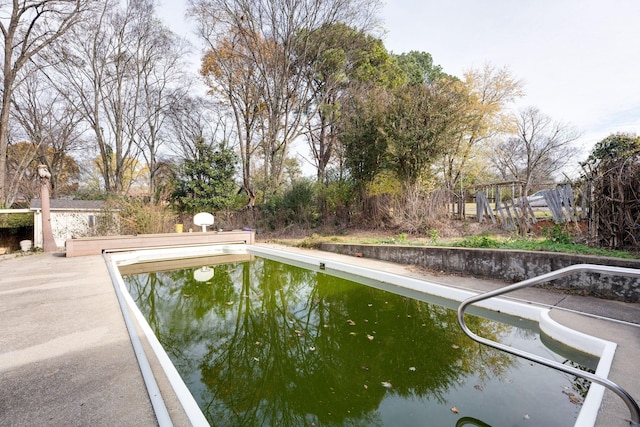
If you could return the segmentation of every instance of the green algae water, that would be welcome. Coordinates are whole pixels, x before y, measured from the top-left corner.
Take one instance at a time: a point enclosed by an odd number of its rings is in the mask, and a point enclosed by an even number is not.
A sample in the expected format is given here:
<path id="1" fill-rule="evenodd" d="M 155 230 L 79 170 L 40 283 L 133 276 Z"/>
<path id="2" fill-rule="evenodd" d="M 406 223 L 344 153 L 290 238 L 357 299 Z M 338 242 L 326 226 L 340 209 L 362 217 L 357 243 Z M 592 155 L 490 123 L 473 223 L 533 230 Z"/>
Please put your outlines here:
<path id="1" fill-rule="evenodd" d="M 312 271 L 265 258 L 252 257 L 242 261 L 208 259 L 205 266 L 174 268 L 161 263 L 154 264 L 155 271 L 123 269 L 123 277 L 128 289 L 212 426 L 573 426 L 589 384 L 584 381 L 474 343 L 460 331 L 455 310 L 316 271 Z M 553 343 L 546 346 L 532 323 L 491 313 L 487 317 L 469 316 L 468 323 L 471 329 L 488 338 L 576 366 L 594 368 L 597 361 Z"/>

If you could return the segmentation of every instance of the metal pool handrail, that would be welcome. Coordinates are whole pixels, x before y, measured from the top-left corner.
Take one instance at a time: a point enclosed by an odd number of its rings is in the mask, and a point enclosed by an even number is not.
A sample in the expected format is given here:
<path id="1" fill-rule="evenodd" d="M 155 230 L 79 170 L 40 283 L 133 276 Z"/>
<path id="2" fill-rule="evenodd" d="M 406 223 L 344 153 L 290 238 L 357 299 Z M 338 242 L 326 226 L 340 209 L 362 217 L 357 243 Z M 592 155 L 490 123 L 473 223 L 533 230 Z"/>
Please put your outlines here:
<path id="1" fill-rule="evenodd" d="M 477 342 L 549 367 L 590 381 L 601 385 L 616 393 L 625 403 L 629 409 L 631 418 L 630 425 L 634 427 L 640 427 L 640 408 L 628 392 L 610 380 L 582 370 L 517 349 L 479 336 L 472 332 L 467 326 L 464 319 L 465 309 L 471 304 L 523 288 L 580 272 L 589 272 L 630 277 L 640 278 L 640 270 L 636 269 L 608 266 L 587 264 L 577 264 L 532 278 L 498 289 L 471 297 L 463 301 L 458 308 L 458 322 L 465 333 L 472 339 Z"/>

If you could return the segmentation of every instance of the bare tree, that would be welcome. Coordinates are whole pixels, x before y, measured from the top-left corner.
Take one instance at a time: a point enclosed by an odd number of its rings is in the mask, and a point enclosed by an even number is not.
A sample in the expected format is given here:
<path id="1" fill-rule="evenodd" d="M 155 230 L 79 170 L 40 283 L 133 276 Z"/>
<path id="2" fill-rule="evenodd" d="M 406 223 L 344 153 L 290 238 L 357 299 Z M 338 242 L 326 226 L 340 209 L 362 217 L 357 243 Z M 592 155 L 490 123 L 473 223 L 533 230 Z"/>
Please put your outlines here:
<path id="1" fill-rule="evenodd" d="M 554 121 L 534 107 L 528 107 L 520 112 L 516 119 L 517 133 L 497 145 L 491 156 L 493 163 L 503 178 L 524 181 L 523 194 L 528 194 L 532 186 L 549 181 L 555 175 L 565 166 L 574 159 L 575 149 L 571 144 L 580 136 L 575 128 L 567 124 Z"/>
<path id="2" fill-rule="evenodd" d="M 67 37 L 55 48 L 55 55 L 66 59 L 56 64 L 57 75 L 52 77 L 52 81 L 57 85 L 61 93 L 65 93 L 81 113 L 93 132 L 99 154 L 102 180 L 106 192 L 119 191 L 122 185 L 121 178 L 124 173 L 126 160 L 136 147 L 132 140 L 125 141 L 124 116 L 129 107 L 128 101 L 137 98 L 126 93 L 128 78 L 132 70 L 130 62 L 131 58 L 125 51 L 124 38 L 127 34 L 127 19 L 119 13 L 116 2 L 107 0 L 102 4 L 102 8 L 71 31 Z"/>
<path id="3" fill-rule="evenodd" d="M 155 1 L 151 0 L 129 0 L 123 7 L 118 0 L 106 0 L 101 10 L 73 29 L 63 43 L 58 44 L 55 55 L 65 59 L 56 65 L 58 76 L 52 78 L 63 93 L 70 93 L 69 98 L 82 114 L 95 136 L 98 159 L 95 164 L 99 169 L 104 190 L 109 193 L 121 193 L 126 191 L 129 185 L 127 176 L 133 176 L 140 167 L 138 156 L 143 154 L 150 163 L 151 174 L 154 174 L 157 151 L 161 143 L 160 138 L 163 116 L 168 109 L 169 94 L 177 85 L 180 54 L 173 51 L 181 48 L 178 41 L 154 16 Z"/>
<path id="4" fill-rule="evenodd" d="M 138 30 L 138 39 L 136 51 L 137 57 L 135 63 L 140 81 L 141 98 L 139 106 L 141 113 L 139 118 L 142 122 L 140 126 L 135 125 L 137 130 L 137 143 L 142 155 L 146 161 L 149 172 L 149 191 L 151 195 L 155 195 L 156 183 L 156 176 L 160 165 L 158 161 L 159 150 L 168 142 L 169 134 L 165 130 L 165 124 L 170 114 L 172 105 L 183 102 L 187 95 L 190 86 L 188 77 L 184 71 L 183 60 L 188 49 L 187 42 L 180 39 L 169 31 L 157 19 L 150 19 L 140 23 Z"/>
<path id="5" fill-rule="evenodd" d="M 256 195 L 252 181 L 253 176 L 252 172 L 254 156 L 260 145 L 259 125 L 262 121 L 265 110 L 262 105 L 264 95 L 257 68 L 251 57 L 251 50 L 267 48 L 266 46 L 246 46 L 247 40 L 232 33 L 227 37 L 219 39 L 209 50 L 202 62 L 202 73 L 209 88 L 209 92 L 219 104 L 228 107 L 231 112 L 235 124 L 237 141 L 242 165 L 242 182 L 243 188 L 249 198 L 248 206 L 254 206 Z"/>
<path id="6" fill-rule="evenodd" d="M 4 1 L 0 8 L 0 29 L 3 38 L 2 95 L 2 102 L 0 108 L 0 206 L 4 206 L 7 201 L 7 152 L 11 102 L 15 88 L 19 83 L 20 74 L 27 62 L 31 61 L 44 49 L 57 40 L 78 22 L 84 13 L 94 1 L 88 0 L 13 0 L 8 6 Z"/>
<path id="7" fill-rule="evenodd" d="M 168 113 L 167 131 L 170 135 L 173 157 L 178 157 L 182 159 L 192 159 L 196 157 L 196 141 L 227 141 L 231 139 L 227 129 L 224 111 L 219 111 L 209 99 L 188 96 L 183 98 L 173 100 Z"/>
<path id="8" fill-rule="evenodd" d="M 10 150 L 8 158 L 10 174 L 7 202 L 10 206 L 17 193 L 29 194 L 23 190 L 36 183 L 31 179 L 37 164 L 45 164 L 51 173 L 51 196 L 55 198 L 69 189 L 70 179 L 78 173 L 76 164 L 69 155 L 84 143 L 80 114 L 64 97 L 48 84 L 47 80 L 42 78 L 42 73 L 27 73 L 22 83 L 14 92 L 12 114 L 14 124 L 19 126 L 16 134 L 22 136 L 22 140 L 31 142 L 20 149 Z"/>

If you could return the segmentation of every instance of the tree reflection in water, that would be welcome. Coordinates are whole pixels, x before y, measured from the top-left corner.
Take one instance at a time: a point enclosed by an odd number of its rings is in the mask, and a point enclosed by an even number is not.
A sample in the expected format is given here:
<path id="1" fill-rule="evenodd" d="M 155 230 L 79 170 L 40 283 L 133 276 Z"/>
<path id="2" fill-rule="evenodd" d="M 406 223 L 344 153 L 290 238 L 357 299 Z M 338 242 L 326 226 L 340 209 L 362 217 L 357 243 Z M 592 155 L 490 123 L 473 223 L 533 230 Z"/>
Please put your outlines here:
<path id="1" fill-rule="evenodd" d="M 263 258 L 257 258 L 252 261 L 215 265 L 213 277 L 207 282 L 195 281 L 192 269 L 124 276 L 129 290 L 212 425 L 237 426 L 365 426 L 389 424 L 393 417 L 393 425 L 452 425 L 464 415 L 473 416 L 486 422 L 504 424 L 504 417 L 517 417 L 517 422 L 508 421 L 512 426 L 523 420 L 523 411 L 518 409 L 495 411 L 485 390 L 513 389 L 514 369 L 535 369 L 507 355 L 472 343 L 460 330 L 455 312 L 444 307 L 415 300 L 322 273 L 307 270 Z M 513 333 L 513 327 L 471 315 L 467 323 L 484 336 L 497 341 Z M 562 425 L 573 425 L 577 411 L 570 403 L 568 414 L 553 418 Z M 509 396 L 512 400 L 525 401 L 540 392 L 521 389 L 519 397 Z M 525 425 L 551 425 L 545 417 L 544 423 L 529 422 Z M 530 422 L 534 416 L 532 407 L 526 418 Z M 560 406 L 567 407 L 566 402 L 560 397 Z"/>

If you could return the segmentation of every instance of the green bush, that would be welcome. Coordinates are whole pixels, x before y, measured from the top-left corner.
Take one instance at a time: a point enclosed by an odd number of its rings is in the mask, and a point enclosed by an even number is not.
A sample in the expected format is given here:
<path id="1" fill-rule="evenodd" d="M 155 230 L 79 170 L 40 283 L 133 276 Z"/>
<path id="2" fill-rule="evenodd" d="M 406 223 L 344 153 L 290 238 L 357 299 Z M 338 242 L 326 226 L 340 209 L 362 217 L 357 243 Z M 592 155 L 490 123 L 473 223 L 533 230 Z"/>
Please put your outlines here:
<path id="1" fill-rule="evenodd" d="M 575 243 L 573 238 L 569 232 L 566 227 L 561 224 L 557 224 L 547 227 L 543 227 L 542 231 L 547 241 L 554 243 L 561 244 L 571 244 Z"/>
<path id="2" fill-rule="evenodd" d="M 298 225 L 307 228 L 315 228 L 319 216 L 316 208 L 315 193 L 315 184 L 309 180 L 301 180 L 294 183 L 290 189 L 286 191 L 281 195 L 274 195 L 265 203 L 260 206 L 260 225 L 272 230 L 276 230 L 293 225 Z"/>
<path id="3" fill-rule="evenodd" d="M 457 247 L 480 248 L 497 248 L 500 246 L 500 242 L 485 235 L 478 235 L 474 236 L 469 236 L 451 245 Z"/>
<path id="4" fill-rule="evenodd" d="M 320 213 L 326 224 L 339 225 L 347 225 L 350 221 L 350 213 L 353 207 L 354 201 L 356 198 L 353 185 L 349 181 L 338 179 L 330 181 L 323 185 L 318 185 L 317 190 L 316 202 Z"/>
<path id="5" fill-rule="evenodd" d="M 283 208 L 282 196 L 278 195 L 274 195 L 266 202 L 259 206 L 259 215 L 256 226 L 258 228 L 266 228 L 271 231 L 283 228 L 287 223 L 287 219 L 281 215 Z"/>
<path id="6" fill-rule="evenodd" d="M 34 227 L 34 217 L 33 213 L 5 213 L 0 215 L 0 228 L 16 229 L 23 227 Z"/>
<path id="7" fill-rule="evenodd" d="M 290 222 L 300 222 L 309 224 L 313 222 L 315 216 L 316 216 L 314 200 L 314 187 L 312 182 L 308 180 L 302 180 L 294 183 L 291 189 L 286 192 L 285 193 L 282 200 L 282 206 Z"/>

